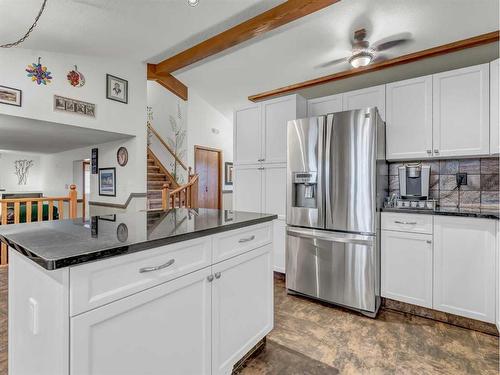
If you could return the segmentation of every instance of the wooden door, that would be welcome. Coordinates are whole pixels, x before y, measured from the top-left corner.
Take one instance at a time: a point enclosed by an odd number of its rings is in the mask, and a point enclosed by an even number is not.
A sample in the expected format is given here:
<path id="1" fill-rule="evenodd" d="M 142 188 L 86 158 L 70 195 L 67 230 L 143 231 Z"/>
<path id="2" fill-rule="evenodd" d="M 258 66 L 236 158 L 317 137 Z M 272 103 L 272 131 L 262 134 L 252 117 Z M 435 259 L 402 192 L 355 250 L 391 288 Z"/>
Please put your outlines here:
<path id="1" fill-rule="evenodd" d="M 383 297 L 429 308 L 432 308 L 433 255 L 432 250 L 432 235 L 428 234 L 397 232 L 399 231 L 382 231 L 381 240 L 381 292 Z"/>
<path id="2" fill-rule="evenodd" d="M 199 175 L 198 190 L 198 207 L 203 208 L 221 209 L 222 194 L 222 152 L 223 151 L 201 146 L 195 146 L 195 172 Z"/>
<path id="3" fill-rule="evenodd" d="M 151 374 L 211 374 L 211 284 L 207 279 L 212 270 L 208 267 L 201 270 L 149 289 L 75 317 L 71 319 L 71 371 L 71 375 L 93 375 L 116 374 L 124 375 Z"/>
<path id="4" fill-rule="evenodd" d="M 212 284 L 212 374 L 230 374 L 235 363 L 247 353 L 252 347 L 273 329 L 273 284 L 272 259 L 272 245 L 269 244 L 214 265 L 212 269 L 215 277 Z"/>
<path id="5" fill-rule="evenodd" d="M 386 159 L 391 160 L 424 159 L 432 156 L 432 75 L 411 79 L 393 83 L 386 85 L 386 98 L 387 102 L 386 115 L 386 130 L 387 148 Z"/>
<path id="6" fill-rule="evenodd" d="M 434 216 L 434 272 L 433 309 L 492 323 L 495 321 L 495 220 L 486 219 L 440 216 Z"/>
<path id="7" fill-rule="evenodd" d="M 489 63 L 445 72 L 433 75 L 433 153 L 435 157 L 457 157 L 489 154 L 489 72 Z"/>

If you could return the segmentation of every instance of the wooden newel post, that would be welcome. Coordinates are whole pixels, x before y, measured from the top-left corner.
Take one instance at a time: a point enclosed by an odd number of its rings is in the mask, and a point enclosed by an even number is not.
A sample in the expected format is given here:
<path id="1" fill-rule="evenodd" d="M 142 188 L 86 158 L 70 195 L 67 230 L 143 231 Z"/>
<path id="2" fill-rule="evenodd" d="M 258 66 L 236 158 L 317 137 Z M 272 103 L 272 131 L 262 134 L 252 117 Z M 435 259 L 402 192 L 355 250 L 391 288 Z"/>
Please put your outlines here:
<path id="1" fill-rule="evenodd" d="M 164 210 L 168 209 L 168 196 L 169 194 L 168 189 L 168 185 L 166 184 L 164 184 L 162 190 L 162 209 Z"/>
<path id="2" fill-rule="evenodd" d="M 188 170 L 188 181 L 192 176 L 192 167 L 189 167 Z"/>
<path id="3" fill-rule="evenodd" d="M 69 215 L 70 219 L 73 219 L 77 217 L 77 192 L 75 183 L 70 185 L 69 200 Z"/>

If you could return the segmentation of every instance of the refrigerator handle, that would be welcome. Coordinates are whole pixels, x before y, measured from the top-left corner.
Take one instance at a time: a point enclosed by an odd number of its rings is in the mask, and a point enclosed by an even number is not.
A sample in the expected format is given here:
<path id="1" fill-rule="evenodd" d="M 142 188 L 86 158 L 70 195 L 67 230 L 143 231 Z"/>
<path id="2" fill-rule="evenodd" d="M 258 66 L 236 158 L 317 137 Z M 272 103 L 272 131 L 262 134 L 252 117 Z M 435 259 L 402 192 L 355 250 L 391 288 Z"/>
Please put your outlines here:
<path id="1" fill-rule="evenodd" d="M 324 132 L 325 128 L 326 116 L 321 116 L 318 125 L 318 153 L 317 164 L 318 182 L 317 180 L 318 188 L 317 204 L 318 216 L 318 225 L 323 228 L 325 224 L 324 201 Z"/>
<path id="2" fill-rule="evenodd" d="M 325 150 L 324 165 L 324 178 L 325 202 L 324 204 L 325 208 L 325 219 L 324 223 L 325 227 L 330 226 L 327 224 L 333 221 L 331 205 L 331 165 L 331 138 L 333 130 L 333 123 L 334 119 L 332 113 L 326 117 L 326 132 Z"/>

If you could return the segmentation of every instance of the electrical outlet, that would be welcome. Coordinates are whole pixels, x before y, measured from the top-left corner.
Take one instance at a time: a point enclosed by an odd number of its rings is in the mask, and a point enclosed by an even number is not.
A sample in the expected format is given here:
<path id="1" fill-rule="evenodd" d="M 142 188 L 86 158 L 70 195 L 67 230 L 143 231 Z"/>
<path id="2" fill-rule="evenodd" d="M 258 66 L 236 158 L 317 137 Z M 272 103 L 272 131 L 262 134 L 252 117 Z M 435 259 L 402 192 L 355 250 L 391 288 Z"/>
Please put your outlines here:
<path id="1" fill-rule="evenodd" d="M 467 185 L 467 173 L 457 173 L 456 176 L 456 180 L 457 186 Z"/>

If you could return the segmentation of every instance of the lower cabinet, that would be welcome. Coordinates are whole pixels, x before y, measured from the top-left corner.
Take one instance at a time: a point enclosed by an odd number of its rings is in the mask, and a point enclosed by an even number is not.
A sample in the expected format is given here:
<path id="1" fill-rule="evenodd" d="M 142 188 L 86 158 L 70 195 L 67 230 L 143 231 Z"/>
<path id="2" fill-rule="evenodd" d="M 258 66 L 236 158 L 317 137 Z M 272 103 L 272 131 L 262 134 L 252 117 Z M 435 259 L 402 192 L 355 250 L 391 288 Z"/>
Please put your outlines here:
<path id="1" fill-rule="evenodd" d="M 492 323 L 495 323 L 495 258 L 495 221 L 486 219 L 470 218 L 462 218 L 443 216 L 436 216 L 434 223 L 434 309 Z"/>
<path id="2" fill-rule="evenodd" d="M 211 273 L 210 267 L 168 282 L 75 317 L 71 319 L 71 375 L 182 374 L 211 374 L 211 295 L 212 285 L 207 279 Z"/>
<path id="3" fill-rule="evenodd" d="M 137 375 L 184 374 L 188 375 L 221 374 L 231 374 L 234 364 L 238 361 L 273 328 L 273 278 L 272 267 L 273 245 L 271 243 L 221 262 L 76 316 L 70 319 L 70 375 Z"/>
<path id="4" fill-rule="evenodd" d="M 381 292 L 382 296 L 388 298 L 428 308 L 432 308 L 432 284 L 433 258 L 432 235 L 426 234 L 404 232 L 390 231 L 383 230 L 381 238 Z"/>
<path id="5" fill-rule="evenodd" d="M 215 277 L 212 290 L 212 374 L 231 374 L 234 364 L 240 359 L 273 328 L 273 286 L 272 263 L 272 245 L 267 245 L 261 248 L 212 266 Z"/>
<path id="6" fill-rule="evenodd" d="M 278 218 L 277 220 L 274 220 L 273 235 L 273 240 L 274 266 L 273 268 L 275 272 L 285 273 L 285 260 L 286 224 L 286 220 Z"/>

